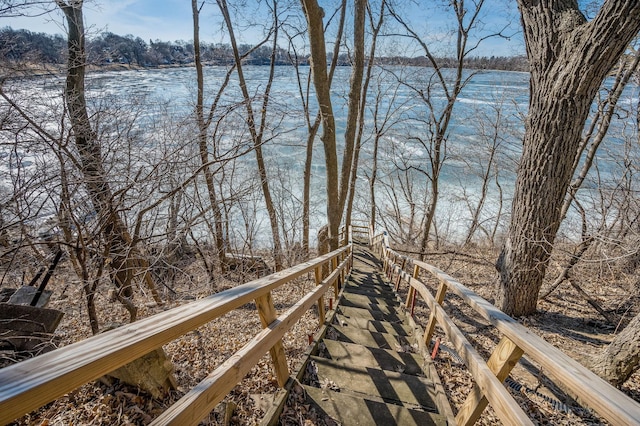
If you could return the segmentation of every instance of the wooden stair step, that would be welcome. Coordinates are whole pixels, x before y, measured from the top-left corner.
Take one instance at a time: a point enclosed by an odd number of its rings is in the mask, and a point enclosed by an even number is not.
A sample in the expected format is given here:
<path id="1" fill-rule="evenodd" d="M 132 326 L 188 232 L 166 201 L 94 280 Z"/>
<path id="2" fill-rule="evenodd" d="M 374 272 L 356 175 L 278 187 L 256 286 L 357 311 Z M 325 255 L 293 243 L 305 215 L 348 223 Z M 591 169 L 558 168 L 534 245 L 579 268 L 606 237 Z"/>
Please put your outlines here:
<path id="1" fill-rule="evenodd" d="M 436 413 L 410 409 L 400 406 L 358 397 L 350 394 L 317 388 L 304 385 L 307 399 L 314 407 L 323 420 L 328 424 L 323 416 L 329 417 L 335 422 L 343 426 L 396 425 L 402 425 L 411 426 L 416 425 L 427 426 L 434 425 L 443 426 L 447 424 L 445 417 Z"/>
<path id="2" fill-rule="evenodd" d="M 383 349 L 396 350 L 402 350 L 406 351 L 410 348 L 412 343 L 408 340 L 407 336 L 396 335 L 388 333 L 383 333 L 375 331 L 370 331 L 358 328 L 335 325 L 331 325 L 326 334 L 324 339 L 329 339 L 358 344 L 370 347 L 375 347 Z"/>
<path id="3" fill-rule="evenodd" d="M 373 275 L 362 272 L 357 272 L 351 274 L 349 281 L 350 285 L 371 287 L 385 289 L 394 289 L 387 281 L 383 280 L 381 276 L 377 274 Z"/>
<path id="4" fill-rule="evenodd" d="M 375 283 L 362 280 L 357 281 L 355 280 L 350 280 L 346 282 L 345 286 L 349 288 L 364 288 L 372 290 L 378 290 L 384 292 L 395 292 L 394 288 L 386 282 Z"/>
<path id="5" fill-rule="evenodd" d="M 344 287 L 344 292 L 351 294 L 359 294 L 367 296 L 376 297 L 382 296 L 397 300 L 396 297 L 396 293 L 392 290 L 388 290 L 379 288 L 375 288 L 363 286 L 351 286 L 349 285 Z"/>
<path id="6" fill-rule="evenodd" d="M 418 408 L 428 411 L 436 412 L 437 408 L 434 402 L 435 388 L 430 381 L 422 377 L 374 368 L 362 367 L 313 356 L 311 358 L 317 369 L 317 375 L 319 383 L 334 386 L 340 389 L 349 391 L 362 397 L 373 396 L 381 399 L 387 403 L 405 406 L 407 408 Z"/>
<path id="7" fill-rule="evenodd" d="M 351 343 L 325 339 L 323 342 L 325 350 L 323 352 L 324 355 L 334 361 L 364 367 L 378 368 L 383 370 L 399 372 L 412 375 L 423 375 L 423 365 L 425 365 L 425 361 L 420 355 L 408 352 L 399 352 L 377 348 Z"/>
<path id="8" fill-rule="evenodd" d="M 379 310 L 367 310 L 367 309 L 350 306 L 338 305 L 337 309 L 337 313 L 344 315 L 346 317 L 355 318 L 353 317 L 364 318 L 368 320 L 386 321 L 393 323 L 402 322 L 406 319 L 404 313 L 400 312 L 386 313 Z"/>
<path id="9" fill-rule="evenodd" d="M 407 336 L 413 335 L 413 330 L 408 326 L 401 322 L 394 322 L 374 320 L 358 317 L 347 317 L 337 313 L 334 319 L 334 324 L 354 327 L 370 331 L 374 331 Z"/>
<path id="10" fill-rule="evenodd" d="M 339 305 L 349 307 L 359 308 L 376 312 L 380 312 L 384 314 L 398 314 L 401 309 L 399 304 L 395 301 L 396 305 L 385 303 L 385 299 L 379 299 L 375 301 L 367 297 L 353 297 L 359 295 L 354 295 L 346 293 L 343 293 L 342 297 L 339 301 Z"/>
<path id="11" fill-rule="evenodd" d="M 342 299 L 341 303 L 347 303 L 352 305 L 355 307 L 361 307 L 367 309 L 398 311 L 400 309 L 401 304 L 394 294 L 389 296 L 377 295 L 360 294 L 348 292 L 344 292 L 342 295 Z"/>

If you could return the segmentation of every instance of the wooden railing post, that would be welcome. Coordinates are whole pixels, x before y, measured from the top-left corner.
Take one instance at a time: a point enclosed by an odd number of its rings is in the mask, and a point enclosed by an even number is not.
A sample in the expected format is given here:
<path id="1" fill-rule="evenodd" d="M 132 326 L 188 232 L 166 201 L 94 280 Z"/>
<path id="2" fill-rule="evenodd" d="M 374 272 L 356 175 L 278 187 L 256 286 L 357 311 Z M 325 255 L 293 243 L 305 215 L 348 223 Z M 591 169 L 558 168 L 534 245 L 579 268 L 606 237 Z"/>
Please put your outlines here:
<path id="1" fill-rule="evenodd" d="M 387 279 L 391 280 L 392 276 L 394 263 L 393 258 L 393 254 L 389 254 L 385 248 L 382 249 L 385 250 L 384 258 L 385 262 L 385 273 L 387 277 Z"/>
<path id="2" fill-rule="evenodd" d="M 349 250 L 349 272 L 350 274 L 353 268 L 354 257 L 353 255 L 354 253 L 353 246 L 352 244 Z"/>
<path id="3" fill-rule="evenodd" d="M 270 349 L 270 353 L 274 367 L 275 373 L 278 384 L 282 389 L 289 378 L 289 374 L 286 357 L 281 339 Z M 273 321 L 277 319 L 277 313 L 272 299 L 271 292 L 255 299 L 261 321 L 263 328 L 267 328 Z"/>
<path id="4" fill-rule="evenodd" d="M 424 343 L 429 347 L 429 345 L 434 333 L 437 320 L 436 317 L 435 310 L 431 311 L 429 319 L 426 329 L 425 327 Z M 447 285 L 444 280 L 440 280 L 440 284 L 437 291 L 435 298 L 437 304 L 442 305 L 446 294 L 447 289 Z"/>
<path id="5" fill-rule="evenodd" d="M 413 300 L 415 297 L 416 290 L 413 286 L 409 285 L 409 290 L 405 304 L 405 307 L 408 308 L 413 304 Z M 417 279 L 419 275 L 419 267 L 417 264 L 413 266 L 415 267 L 414 268 L 412 278 Z"/>
<path id="6" fill-rule="evenodd" d="M 338 299 L 339 291 L 342 287 L 341 276 L 339 275 L 333 284 L 334 290 L 334 295 L 336 302 Z M 331 260 L 331 272 L 335 271 L 337 269 L 338 265 L 338 259 L 334 256 Z"/>
<path id="7" fill-rule="evenodd" d="M 399 291 L 401 280 L 402 274 L 406 265 L 407 258 L 403 256 L 402 261 L 400 267 L 399 266 L 398 276 L 396 277 L 395 290 L 397 292 Z"/>
<path id="8" fill-rule="evenodd" d="M 503 382 L 523 354 L 523 350 L 506 337 L 503 337 L 491 355 L 487 363 L 488 367 L 496 376 L 500 382 Z M 456 418 L 456 423 L 461 426 L 473 425 L 479 418 L 481 414 L 488 404 L 488 400 L 483 394 L 479 386 L 475 384 L 472 390 L 461 407 Z"/>
<path id="9" fill-rule="evenodd" d="M 345 282 L 346 283 L 348 275 L 348 261 L 345 265 L 345 266 L 341 271 L 343 286 Z M 343 260 L 348 260 L 348 259 L 346 252 Z"/>
<path id="10" fill-rule="evenodd" d="M 324 295 L 321 295 L 318 301 L 319 323 L 321 328 L 325 321 L 325 314 Z M 316 285 L 322 285 L 322 270 L 321 266 L 316 267 L 314 272 L 315 274 L 315 279 Z"/>

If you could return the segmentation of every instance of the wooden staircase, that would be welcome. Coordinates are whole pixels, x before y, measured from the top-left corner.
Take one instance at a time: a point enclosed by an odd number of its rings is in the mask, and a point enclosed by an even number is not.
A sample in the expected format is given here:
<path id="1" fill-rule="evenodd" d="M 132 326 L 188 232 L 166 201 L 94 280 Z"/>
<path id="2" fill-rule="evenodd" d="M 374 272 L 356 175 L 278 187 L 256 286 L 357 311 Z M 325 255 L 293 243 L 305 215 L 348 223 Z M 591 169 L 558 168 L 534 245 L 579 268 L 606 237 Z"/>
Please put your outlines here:
<path id="1" fill-rule="evenodd" d="M 292 400 L 294 424 L 362 425 L 475 424 L 488 404 L 503 424 L 534 425 L 533 421 L 505 387 L 504 381 L 522 356 L 541 367 L 548 377 L 571 397 L 612 425 L 640 425 L 640 405 L 450 276 L 429 263 L 409 258 L 391 248 L 386 233 L 374 234 L 372 228 L 355 226 L 356 233 L 366 235 L 367 245 L 352 242 L 353 232 L 341 234 L 339 249 L 275 273 L 173 308 L 115 329 L 4 368 L 0 370 L 0 424 L 6 424 L 200 327 L 252 302 L 264 328 L 153 421 L 153 425 L 198 425 L 266 354 L 270 354 L 274 373 L 279 387 L 261 424 L 272 425 L 288 419 L 282 412 L 286 400 Z M 475 383 L 454 417 L 424 343 L 431 342 L 436 326 L 463 361 Z M 482 356 L 448 314 L 444 300 L 448 292 L 456 296 L 496 330 L 500 338 L 488 359 Z M 320 328 L 304 369 L 292 379 L 282 337 L 299 324 L 302 317 L 309 312 L 316 314 Z M 403 305 L 380 272 L 380 263 L 368 248 L 369 243 L 384 263 L 384 271 L 396 287 L 407 291 L 407 306 L 413 306 L 417 298 L 430 309 L 429 320 L 423 324 L 424 333 L 405 312 Z M 316 286 L 295 303 L 278 311 L 273 290 L 299 284 L 298 277 L 315 276 Z M 338 304 L 329 304 L 329 312 L 325 311 L 327 295 L 338 298 Z M 437 282 L 437 289 L 423 281 L 423 275 Z"/>
<path id="2" fill-rule="evenodd" d="M 324 335 L 310 359 L 303 380 L 307 401 L 321 415 L 341 425 L 447 425 L 447 413 L 451 413 L 448 403 L 442 408 L 442 389 L 438 379 L 430 376 L 430 362 L 418 353 L 418 343 L 414 338 L 414 332 L 395 293 L 379 272 L 379 263 L 365 246 L 354 244 L 354 266 L 352 274 L 344 286 L 337 307 Z"/>

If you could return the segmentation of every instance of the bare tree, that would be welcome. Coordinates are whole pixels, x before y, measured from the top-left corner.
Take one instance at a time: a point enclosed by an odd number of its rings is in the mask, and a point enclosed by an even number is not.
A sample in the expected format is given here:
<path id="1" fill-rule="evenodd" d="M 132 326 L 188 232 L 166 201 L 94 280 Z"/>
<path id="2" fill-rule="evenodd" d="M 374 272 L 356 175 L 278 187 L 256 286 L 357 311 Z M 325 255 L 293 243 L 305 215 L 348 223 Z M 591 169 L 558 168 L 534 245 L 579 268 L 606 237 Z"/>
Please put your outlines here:
<path id="1" fill-rule="evenodd" d="M 364 136 L 365 120 L 368 88 L 371 82 L 373 68 L 375 62 L 378 37 L 382 28 L 384 21 L 386 9 L 386 0 L 380 1 L 380 8 L 377 21 L 374 21 L 374 17 L 370 7 L 367 7 L 371 31 L 371 42 L 366 67 L 366 75 L 362 86 L 358 111 L 357 124 L 357 132 L 355 136 L 355 143 L 348 186 L 348 196 L 346 201 L 345 222 L 346 227 L 350 225 L 353 208 L 353 204 L 356 191 L 359 158 Z M 379 136 L 376 136 L 376 145 L 379 140 Z M 372 204 L 376 199 L 372 198 Z M 369 220 L 373 223 L 373 217 Z M 364 41 L 362 48 L 364 50 Z M 358 59 L 356 56 L 356 63 Z"/>
<path id="2" fill-rule="evenodd" d="M 350 215 L 351 209 L 345 212 L 348 194 L 356 176 L 359 152 L 359 144 L 364 124 L 364 105 L 366 101 L 366 92 L 371 69 L 373 65 L 373 58 L 375 54 L 375 44 L 377 37 L 376 31 L 372 45 L 372 50 L 369 56 L 370 60 L 368 65 L 367 78 L 363 87 L 363 81 L 365 54 L 365 29 L 367 0 L 354 0 L 353 27 L 353 57 L 351 67 L 351 74 L 348 97 L 348 106 L 346 126 L 344 140 L 344 152 L 342 158 L 342 163 L 338 204 L 340 214 L 347 213 L 344 221 L 346 226 L 350 225 L 351 219 Z M 376 30 L 380 31 L 381 21 Z M 381 12 L 380 19 L 384 16 Z"/>
<path id="3" fill-rule="evenodd" d="M 464 69 L 466 58 L 476 50 L 482 41 L 489 37 L 502 36 L 500 31 L 481 38 L 477 41 L 471 41 L 472 32 L 477 29 L 484 1 L 473 2 L 470 8 L 465 0 L 449 2 L 456 20 L 455 35 L 455 68 L 451 71 L 447 70 L 441 59 L 437 58 L 425 38 L 416 32 L 408 21 L 390 6 L 389 11 L 404 30 L 403 36 L 417 44 L 428 60 L 433 70 L 424 85 L 412 83 L 401 76 L 397 76 L 422 102 L 425 107 L 424 117 L 415 117 L 424 126 L 423 134 L 409 137 L 426 151 L 428 156 L 426 167 L 416 166 L 425 176 L 429 183 L 430 195 L 430 202 L 425 213 L 422 234 L 420 238 L 420 252 L 425 254 L 436 212 L 440 194 L 440 175 L 447 157 L 447 142 L 455 105 L 461 92 L 475 74 Z M 446 102 L 442 105 L 438 104 L 436 93 L 445 97 Z"/>
<path id="4" fill-rule="evenodd" d="M 373 146 L 370 154 L 371 162 L 371 167 L 370 171 L 364 170 L 368 180 L 369 192 L 369 203 L 370 205 L 369 216 L 370 223 L 375 227 L 377 223 L 377 195 L 379 164 L 379 153 L 381 145 L 385 145 L 385 137 L 397 126 L 403 121 L 404 117 L 397 112 L 402 110 L 408 101 L 398 101 L 399 85 L 388 85 L 389 75 L 385 72 L 379 72 L 377 76 L 374 100 L 368 105 L 371 109 L 372 123 L 372 132 Z"/>
<path id="5" fill-rule="evenodd" d="M 312 114 L 310 98 L 310 90 L 312 73 L 305 74 L 300 71 L 299 61 L 300 57 L 297 51 L 296 42 L 300 35 L 305 31 L 295 28 L 295 34 L 288 34 L 290 52 L 290 58 L 296 71 L 296 79 L 302 105 L 303 114 L 307 130 L 305 163 L 303 172 L 302 223 L 302 249 L 304 257 L 309 255 L 309 244 L 311 197 L 311 186 L 314 142 L 322 121 L 322 114 L 319 108 L 312 121 Z M 327 77 L 329 86 L 331 86 L 338 61 L 345 23 L 346 13 L 346 0 L 343 0 L 334 14 L 340 12 L 335 38 L 333 42 L 334 47 Z M 332 19 L 328 19 L 325 25 L 325 35 Z"/>
<path id="6" fill-rule="evenodd" d="M 491 244 L 494 244 L 497 230 L 500 225 L 503 207 L 503 194 L 499 181 L 501 169 L 507 173 L 514 173 L 509 168 L 510 161 L 505 154 L 507 142 L 512 134 L 512 126 L 505 114 L 505 108 L 504 99 L 494 99 L 488 111 L 479 108 L 472 112 L 473 128 L 477 138 L 477 145 L 470 157 L 468 147 L 461 148 L 461 152 L 454 155 L 467 166 L 460 181 L 460 185 L 462 189 L 461 201 L 466 205 L 471 217 L 470 223 L 463 240 L 463 245 L 468 245 L 472 243 L 477 232 L 481 231 Z M 480 182 L 479 192 L 475 188 L 469 193 L 464 181 L 470 176 L 476 177 Z M 485 218 L 485 211 L 493 207 L 496 211 Z M 495 203 L 488 203 L 491 199 L 492 194 L 496 194 Z"/>
<path id="7" fill-rule="evenodd" d="M 561 218 L 562 207 L 574 170 L 574 160 L 582 141 L 581 135 L 593 100 L 603 80 L 640 29 L 640 3 L 633 1 L 605 2 L 592 20 L 588 22 L 575 1 L 559 0 L 548 2 L 535 2 L 519 0 L 528 58 L 531 66 L 529 112 L 526 120 L 522 154 L 517 175 L 509 231 L 496 265 L 500 274 L 497 303 L 502 310 L 511 315 L 526 315 L 535 312 L 537 300 Z"/>
<path id="8" fill-rule="evenodd" d="M 270 221 L 276 270 L 282 269 L 282 248 L 277 215 L 272 198 L 262 147 L 266 141 L 265 132 L 267 125 L 267 116 L 275 67 L 275 57 L 277 50 L 278 35 L 280 26 L 276 0 L 268 5 L 274 21 L 272 29 L 272 44 L 269 77 L 262 96 L 262 101 L 259 118 L 255 113 L 252 104 L 252 99 L 249 93 L 238 46 L 236 39 L 234 27 L 226 0 L 216 0 L 225 21 L 232 46 L 236 69 L 247 115 L 247 124 L 252 140 L 261 181 L 261 186 L 268 215 Z"/>
<path id="9" fill-rule="evenodd" d="M 214 218 L 214 233 L 215 249 L 220 267 L 224 273 L 225 265 L 225 247 L 222 223 L 223 222 L 222 213 L 219 204 L 218 195 L 215 187 L 213 175 L 210 164 L 208 141 L 208 130 L 212 122 L 220 97 L 228 83 L 231 75 L 228 71 L 214 102 L 206 119 L 204 113 L 204 80 L 203 67 L 200 53 L 199 24 L 199 18 L 201 9 L 204 3 L 199 6 L 197 0 L 192 0 L 193 31 L 194 33 L 194 54 L 197 82 L 197 93 L 195 111 L 198 130 L 198 143 L 205 181 L 209 197 L 210 204 Z M 212 275 L 210 279 L 214 279 Z"/>
<path id="10" fill-rule="evenodd" d="M 321 115 L 323 132 L 321 138 L 323 144 L 325 156 L 328 233 L 329 249 L 335 249 L 338 245 L 338 234 L 342 213 L 337 202 L 339 195 L 338 161 L 336 143 L 336 129 L 330 92 L 330 83 L 327 73 L 326 52 L 323 21 L 324 11 L 318 4 L 316 0 L 301 0 L 307 22 L 308 33 L 311 55 L 311 70 Z"/>
<path id="11" fill-rule="evenodd" d="M 68 30 L 68 62 L 65 97 L 74 136 L 74 141 L 80 157 L 82 171 L 88 192 L 101 223 L 101 231 L 107 240 L 111 260 L 110 267 L 114 283 L 118 289 L 117 297 L 129 310 L 131 322 L 136 319 L 137 310 L 131 299 L 133 293 L 131 287 L 135 271 L 138 267 L 139 260 L 129 254 L 133 249 L 131 236 L 115 205 L 114 198 L 102 161 L 102 151 L 89 118 L 85 96 L 85 75 L 86 63 L 85 34 L 82 9 L 83 1 L 75 0 L 68 2 L 56 0 L 56 4 L 63 11 L 66 18 Z M 149 274 L 145 273 L 146 282 L 153 288 L 154 285 Z"/>
<path id="12" fill-rule="evenodd" d="M 540 298 L 546 298 L 567 279 L 571 276 L 571 271 L 580 261 L 590 247 L 607 228 L 606 221 L 601 220 L 597 229 L 589 229 L 585 210 L 578 201 L 578 192 L 587 178 L 597 158 L 598 149 L 602 144 L 616 115 L 622 114 L 618 107 L 618 102 L 626 85 L 637 70 L 640 63 L 640 51 L 635 51 L 632 55 L 620 61 L 614 81 L 610 88 L 606 89 L 606 95 L 603 99 L 599 97 L 597 104 L 597 109 L 583 135 L 580 147 L 574 160 L 574 168 L 577 172 L 568 188 L 568 192 L 561 209 L 561 220 L 565 220 L 570 208 L 574 206 L 581 216 L 582 222 L 581 240 L 577 243 L 572 255 L 549 289 L 548 288 Z M 600 211 L 599 216 L 603 218 L 608 216 L 606 212 Z M 622 177 L 627 176 L 626 171 L 622 171 Z M 626 207 L 619 211 L 629 211 Z M 618 188 L 626 187 L 621 184 Z M 625 159 L 629 155 L 625 154 Z"/>

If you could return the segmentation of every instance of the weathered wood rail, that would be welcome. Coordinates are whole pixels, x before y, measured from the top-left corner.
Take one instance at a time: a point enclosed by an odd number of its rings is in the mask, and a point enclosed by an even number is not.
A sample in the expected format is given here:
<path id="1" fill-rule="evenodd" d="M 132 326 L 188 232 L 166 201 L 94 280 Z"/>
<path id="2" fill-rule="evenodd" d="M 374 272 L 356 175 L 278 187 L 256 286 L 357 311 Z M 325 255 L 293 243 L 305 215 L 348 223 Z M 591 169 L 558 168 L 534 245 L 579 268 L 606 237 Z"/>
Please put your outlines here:
<path id="1" fill-rule="evenodd" d="M 322 327 L 325 321 L 324 295 L 332 286 L 336 295 L 352 266 L 351 232 L 343 232 L 341 240 L 346 243 L 337 250 L 288 269 L 155 315 L 19 363 L 0 369 L 0 424 L 5 424 L 28 413 L 90 381 L 94 380 L 223 315 L 254 300 L 264 329 L 256 335 L 241 349 L 214 370 L 202 381 L 154 421 L 156 425 L 173 424 L 177 425 L 196 424 L 208 414 L 266 353 L 270 352 L 278 384 L 283 387 L 290 377 L 281 338 L 314 304 L 318 304 L 319 322 Z M 315 272 L 316 287 L 279 316 L 276 312 L 271 292 L 310 272 Z M 329 264 L 329 275 L 322 279 L 322 266 Z"/>
<path id="2" fill-rule="evenodd" d="M 374 236 L 371 227 L 353 226 L 348 232 L 342 230 L 340 236 L 341 248 L 330 253 L 288 269 L 164 312 L 0 370 L 0 424 L 5 424 L 52 401 L 86 383 L 96 379 L 217 318 L 254 300 L 264 328 L 241 349 L 214 370 L 201 382 L 155 420 L 152 424 L 196 424 L 208 414 L 266 353 L 270 353 L 277 382 L 282 388 L 290 377 L 281 338 L 314 304 L 318 304 L 319 325 L 325 325 L 325 293 L 331 290 L 336 298 L 353 265 L 353 239 L 368 240 L 383 260 L 385 272 L 398 289 L 403 285 L 408 285 L 407 308 L 413 305 L 419 295 L 429 307 L 431 314 L 422 339 L 428 346 L 433 336 L 436 324 L 442 328 L 473 376 L 476 385 L 456 415 L 456 424 L 467 425 L 474 424 L 489 403 L 504 424 L 526 425 L 532 422 L 505 388 L 503 382 L 523 354 L 539 364 L 555 383 L 578 401 L 614 425 L 640 425 L 640 405 L 502 312 L 450 276 L 431 265 L 404 256 L 390 248 L 385 234 Z M 500 332 L 502 338 L 487 362 L 482 358 L 450 318 L 442 305 L 447 291 L 455 294 Z M 309 272 L 314 272 L 317 287 L 280 315 L 276 312 L 271 291 Z M 434 297 L 420 277 L 424 273 L 432 274 L 440 284 Z M 323 280 L 322 271 L 324 265 L 328 265 L 330 273 Z"/>
<path id="3" fill-rule="evenodd" d="M 372 238 L 373 247 L 383 259 L 385 272 L 395 285 L 397 290 L 403 285 L 409 285 L 406 303 L 407 308 L 413 305 L 419 294 L 430 309 L 430 317 L 425 329 L 423 338 L 426 345 L 430 344 L 437 324 L 442 328 L 471 373 L 475 382 L 474 388 L 463 405 L 459 409 L 456 421 L 458 425 L 473 425 L 489 403 L 504 424 L 532 425 L 531 421 L 502 384 L 523 354 L 538 363 L 547 375 L 562 389 L 584 406 L 590 408 L 613 425 L 640 425 L 640 405 L 573 359 L 539 337 L 468 288 L 436 267 L 404 256 L 390 248 L 386 234 L 379 234 Z M 448 291 L 455 294 L 500 332 L 503 336 L 487 362 L 483 359 L 448 315 L 442 305 Z M 439 285 L 435 297 L 419 278 L 423 271 L 438 279 Z"/>

